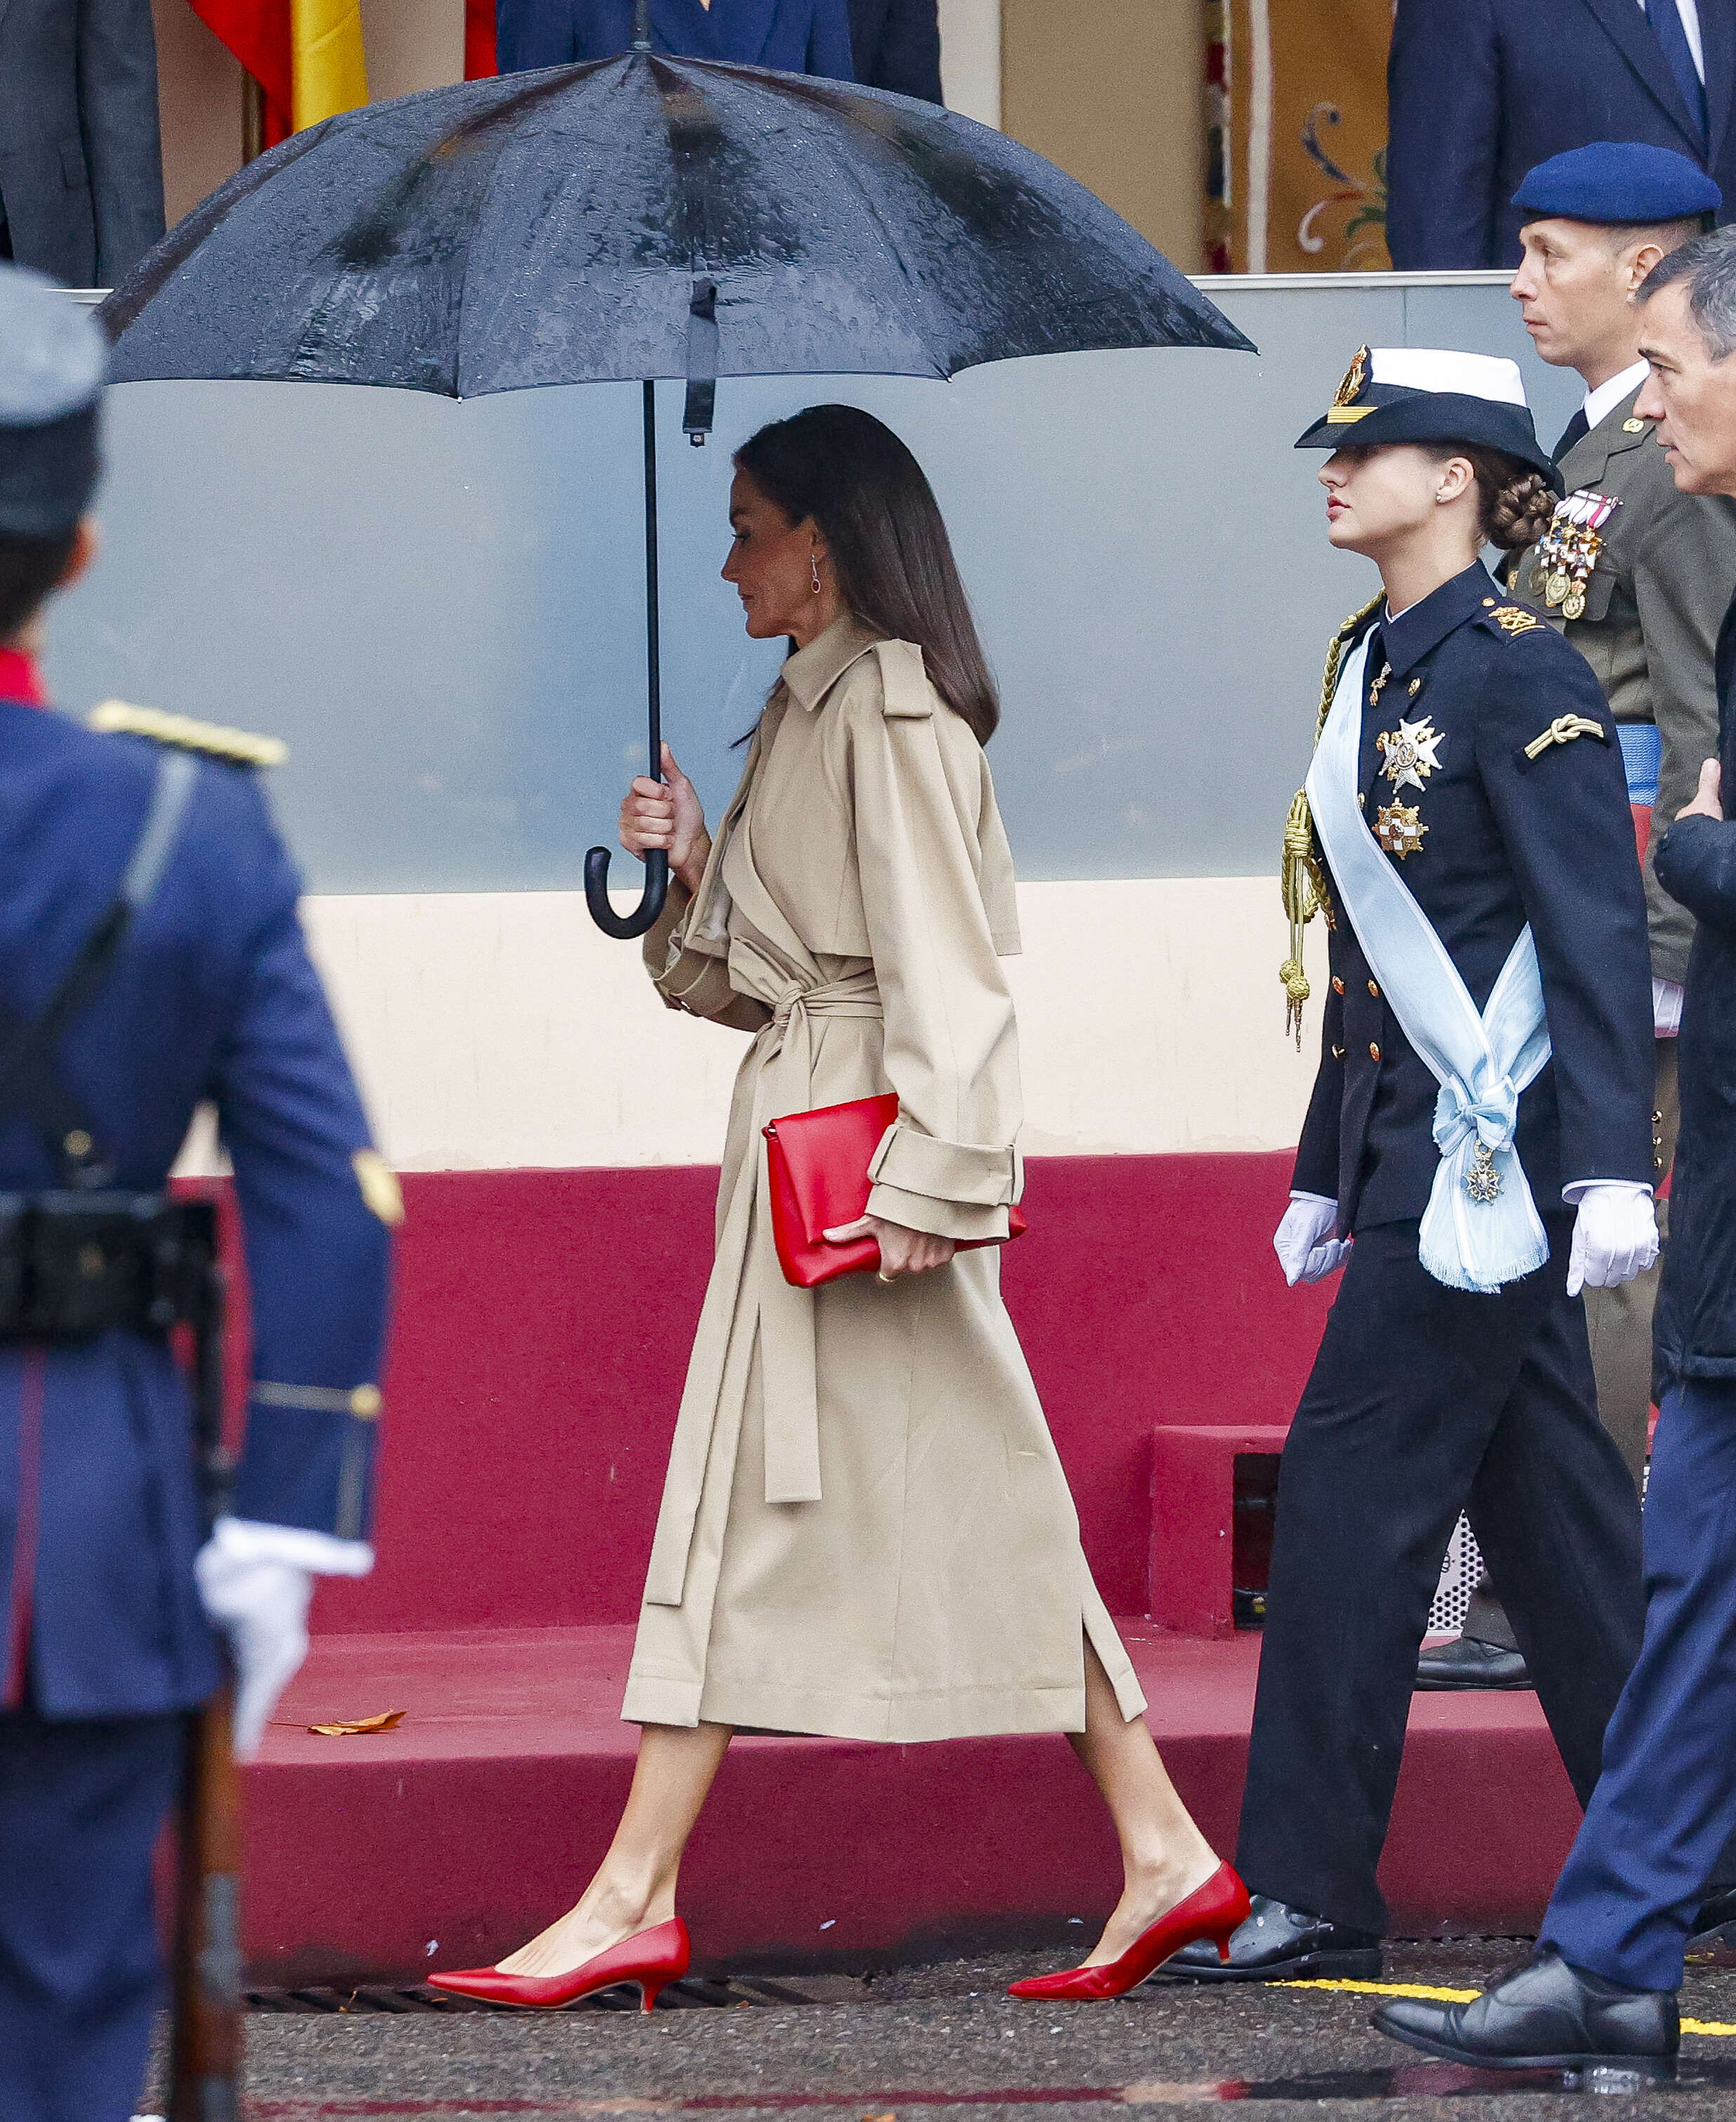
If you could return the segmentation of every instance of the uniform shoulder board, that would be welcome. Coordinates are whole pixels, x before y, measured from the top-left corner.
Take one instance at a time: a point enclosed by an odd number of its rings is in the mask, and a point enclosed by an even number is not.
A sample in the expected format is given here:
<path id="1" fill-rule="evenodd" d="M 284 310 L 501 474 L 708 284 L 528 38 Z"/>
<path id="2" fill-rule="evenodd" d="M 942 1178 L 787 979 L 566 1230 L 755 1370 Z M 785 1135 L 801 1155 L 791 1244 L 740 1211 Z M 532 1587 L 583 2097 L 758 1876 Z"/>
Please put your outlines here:
<path id="1" fill-rule="evenodd" d="M 203 722 L 180 714 L 111 699 L 98 705 L 87 717 L 87 727 L 96 732 L 138 735 L 156 742 L 238 764 L 259 768 L 280 766 L 288 757 L 287 747 L 281 740 Z"/>
<path id="2" fill-rule="evenodd" d="M 1496 607 L 1486 616 L 1510 636 L 1518 636 L 1544 627 L 1544 622 L 1534 613 L 1520 605 L 1510 604 Z"/>

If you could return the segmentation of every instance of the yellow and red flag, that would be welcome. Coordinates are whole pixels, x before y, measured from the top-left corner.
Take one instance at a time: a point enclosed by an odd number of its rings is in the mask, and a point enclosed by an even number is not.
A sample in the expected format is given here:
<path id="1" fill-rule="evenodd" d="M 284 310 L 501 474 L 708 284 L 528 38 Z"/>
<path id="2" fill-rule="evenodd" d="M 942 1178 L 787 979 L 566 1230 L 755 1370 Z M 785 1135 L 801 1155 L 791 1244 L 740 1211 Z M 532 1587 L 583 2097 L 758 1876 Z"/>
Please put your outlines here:
<path id="1" fill-rule="evenodd" d="M 265 101 L 265 145 L 274 145 L 292 133 L 367 102 L 368 95 L 359 0 L 190 0 L 196 12 L 260 86 Z"/>
<path id="2" fill-rule="evenodd" d="M 498 72 L 496 43 L 496 0 L 465 0 L 464 42 L 464 78 L 469 80 L 494 76 Z"/>

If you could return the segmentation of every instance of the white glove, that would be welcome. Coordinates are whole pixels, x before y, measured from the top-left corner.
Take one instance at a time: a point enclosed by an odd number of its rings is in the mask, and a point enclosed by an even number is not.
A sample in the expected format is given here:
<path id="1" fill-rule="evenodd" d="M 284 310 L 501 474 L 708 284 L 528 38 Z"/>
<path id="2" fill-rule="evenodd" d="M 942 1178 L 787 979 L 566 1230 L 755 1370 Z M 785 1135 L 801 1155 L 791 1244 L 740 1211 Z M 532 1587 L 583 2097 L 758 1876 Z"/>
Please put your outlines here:
<path id="1" fill-rule="evenodd" d="M 296 1528 L 222 1517 L 194 1561 L 195 1581 L 207 1616 L 228 1636 L 237 1678 L 234 1746 L 238 1759 L 252 1758 L 281 1693 L 301 1666 L 308 1650 L 307 1617 L 315 1573 L 362 1576 L 372 1567 L 372 1549 L 368 1545 Z"/>
<path id="2" fill-rule="evenodd" d="M 1660 1248 L 1651 1189 L 1635 1182 L 1592 1181 L 1563 1191 L 1577 1194 L 1577 1213 L 1571 1242 L 1566 1287 L 1569 1296 L 1578 1294 L 1583 1288 L 1614 1288 L 1631 1280 L 1653 1265 Z"/>
<path id="3" fill-rule="evenodd" d="M 1273 1239 L 1274 1248 L 1290 1286 L 1317 1281 L 1341 1267 L 1350 1251 L 1352 1241 L 1335 1238 L 1337 1210 L 1337 1201 L 1306 1193 L 1292 1192 L 1290 1205 L 1282 1218 Z"/>

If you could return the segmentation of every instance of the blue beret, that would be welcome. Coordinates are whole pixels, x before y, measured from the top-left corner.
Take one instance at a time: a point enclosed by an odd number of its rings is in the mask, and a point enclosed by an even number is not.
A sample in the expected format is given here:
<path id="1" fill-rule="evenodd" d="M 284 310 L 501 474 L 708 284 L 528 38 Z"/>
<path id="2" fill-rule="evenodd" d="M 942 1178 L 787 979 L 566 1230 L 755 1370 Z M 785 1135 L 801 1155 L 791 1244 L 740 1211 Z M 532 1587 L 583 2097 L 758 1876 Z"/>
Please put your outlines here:
<path id="1" fill-rule="evenodd" d="M 90 311 L 39 273 L 0 263 L 0 535 L 54 537 L 72 530 L 89 504 L 98 476 L 97 422 L 107 362 L 107 343 Z"/>
<path id="2" fill-rule="evenodd" d="M 1640 143 L 1601 142 L 1558 154 L 1531 169 L 1513 196 L 1512 203 L 1532 218 L 1561 217 L 1600 225 L 1666 222 L 1719 211 L 1724 199 L 1720 187 L 1688 157 L 1668 149 Z"/>

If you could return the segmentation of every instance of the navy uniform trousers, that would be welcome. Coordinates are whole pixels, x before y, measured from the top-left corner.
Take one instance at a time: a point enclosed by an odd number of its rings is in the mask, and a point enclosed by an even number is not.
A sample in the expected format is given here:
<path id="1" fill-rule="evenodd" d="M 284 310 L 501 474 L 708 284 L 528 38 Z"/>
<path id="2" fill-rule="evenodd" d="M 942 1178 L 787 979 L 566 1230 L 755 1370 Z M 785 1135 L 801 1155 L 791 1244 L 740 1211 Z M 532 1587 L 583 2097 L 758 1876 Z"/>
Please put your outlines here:
<path id="1" fill-rule="evenodd" d="M 130 2115 L 138 2092 L 152 2014 L 162 1990 L 152 1904 L 152 1854 L 178 1783 L 185 1720 L 171 1715 L 50 1722 L 24 1710 L 0 1716 L 0 2117 L 40 2122 L 106 2122 Z"/>
<path id="2" fill-rule="evenodd" d="M 1640 1513 L 1631 1481 L 1599 1419 L 1582 1303 L 1565 1292 L 1572 1215 L 1544 1213 L 1552 1256 L 1542 1269 L 1491 1296 L 1454 1290 L 1434 1280 L 1420 1264 L 1416 1219 L 1359 1229 L 1281 1459 L 1268 1605 L 1236 1864 L 1252 1890 L 1351 1927 L 1383 1934 L 1387 1913 L 1376 1880 L 1404 1745 L 1416 1655 L 1453 1527 L 1463 1508 L 1499 1583 L 1559 1750 L 1582 1804 L 1598 1782 L 1604 1730 L 1640 1647 L 1642 1619 Z"/>
<path id="3" fill-rule="evenodd" d="M 1685 1943 L 1698 1902 L 1736 1823 L 1736 1381 L 1687 1378 L 1667 1391 L 1655 1435 L 1645 1520 L 1646 1611 L 1643 1649 L 1608 1732 L 1609 1770 L 1599 1783 L 1553 1896 L 1541 1936 L 1570 1962 L 1638 1989 L 1676 1989 L 1682 1980 Z"/>

